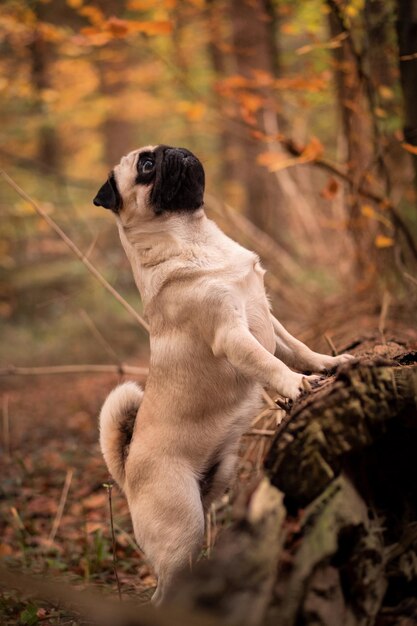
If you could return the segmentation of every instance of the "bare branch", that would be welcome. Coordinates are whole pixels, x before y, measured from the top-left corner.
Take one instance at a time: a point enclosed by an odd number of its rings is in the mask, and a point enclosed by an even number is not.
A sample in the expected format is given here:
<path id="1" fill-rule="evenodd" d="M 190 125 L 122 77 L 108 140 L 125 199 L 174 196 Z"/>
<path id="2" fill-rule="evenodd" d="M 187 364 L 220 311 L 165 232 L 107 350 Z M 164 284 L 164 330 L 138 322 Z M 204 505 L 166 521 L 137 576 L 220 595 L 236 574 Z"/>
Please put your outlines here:
<path id="1" fill-rule="evenodd" d="M 32 206 L 35 210 L 48 224 L 54 231 L 66 244 L 70 249 L 87 268 L 106 290 L 110 292 L 113 296 L 136 320 L 145 330 L 149 332 L 149 327 L 147 323 L 123 297 L 110 284 L 88 259 L 86 255 L 82 252 L 58 225 L 8 174 L 4 170 L 0 169 L 0 174 L 9 185 L 25 200 Z"/>
<path id="2" fill-rule="evenodd" d="M 30 375 L 45 375 L 68 374 L 95 373 L 99 374 L 108 373 L 112 373 L 120 375 L 131 375 L 145 378 L 148 374 L 148 368 L 142 367 L 136 367 L 123 364 L 120 365 L 90 364 L 50 366 L 30 367 L 19 367 L 12 365 L 0 368 L 0 376 Z"/>
<path id="3" fill-rule="evenodd" d="M 52 527 L 49 537 L 49 539 L 52 543 L 55 540 L 56 534 L 59 528 L 69 491 L 72 479 L 73 473 L 73 469 L 68 469 L 66 476 L 57 511 Z"/>
<path id="4" fill-rule="evenodd" d="M 402 232 L 415 259 L 417 260 L 417 246 L 412 236 L 394 204 L 384 196 L 375 191 L 366 188 L 362 182 L 355 188 L 358 194 L 371 200 L 381 207 L 388 210 L 391 215 L 395 226 Z M 311 163 L 337 176 L 354 187 L 356 186 L 353 180 L 343 168 L 325 159 L 319 157 L 314 160 Z M 279 140 L 286 148 L 289 152 L 295 156 L 300 156 L 304 148 L 298 147 L 292 139 L 280 136 Z"/>

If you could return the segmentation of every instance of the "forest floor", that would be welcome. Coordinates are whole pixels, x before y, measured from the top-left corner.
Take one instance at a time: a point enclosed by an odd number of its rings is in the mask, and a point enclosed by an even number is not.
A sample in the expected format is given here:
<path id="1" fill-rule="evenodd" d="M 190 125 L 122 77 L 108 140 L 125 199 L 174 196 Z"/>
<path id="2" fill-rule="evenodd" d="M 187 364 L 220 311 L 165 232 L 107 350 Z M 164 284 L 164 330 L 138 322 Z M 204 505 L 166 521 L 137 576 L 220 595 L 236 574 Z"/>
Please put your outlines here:
<path id="1" fill-rule="evenodd" d="M 108 594 L 117 593 L 112 557 L 108 491 L 104 485 L 109 482 L 109 476 L 100 452 L 98 442 L 97 417 L 102 400 L 119 380 L 115 375 L 77 375 L 79 376 L 32 377 L 25 379 L 12 379 L 3 397 L 3 428 L 5 409 L 9 414 L 10 432 L 9 450 L 4 450 L 0 458 L 1 485 L 0 490 L 0 556 L 4 565 L 12 569 L 54 577 L 58 575 L 75 584 L 84 586 L 91 584 L 104 590 Z M 118 573 L 124 594 L 139 595 L 155 585 L 155 581 L 132 539 L 129 512 L 124 498 L 116 487 L 112 491 L 112 505 L 117 543 Z M 0 622 L 5 624 L 72 624 L 74 619 L 66 613 L 33 601 L 17 600 L 16 595 L 5 592 L 0 598 Z M 65 484 L 69 485 L 62 516 L 56 529 L 58 511 Z"/>
<path id="2" fill-rule="evenodd" d="M 98 446 L 97 414 L 106 395 L 120 380 L 116 375 L 85 375 L 9 377 L 2 382 L 3 402 L 0 466 L 0 563 L 10 569 L 68 581 L 79 588 L 94 587 L 108 596 L 117 597 L 117 588 L 113 565 L 112 541 L 109 511 L 108 474 Z M 112 505 L 116 541 L 117 569 L 123 595 L 145 601 L 149 600 L 155 580 L 140 551 L 134 543 L 129 513 L 125 499 L 115 486 L 112 490 Z M 83 619 L 42 601 L 26 598 L 8 590 L 0 591 L 0 623 L 8 626 L 12 624 L 78 626 L 85 623 Z M 245 484 L 261 467 L 269 442 L 265 433 L 246 436 L 242 444 L 240 474 L 240 485 Z M 205 551 L 209 551 L 221 526 L 227 525 L 230 514 L 230 499 L 225 497 L 209 520 Z M 354 324 L 351 318 L 342 334 L 346 344 L 358 334 L 357 330 L 378 334 L 379 317 L 371 317 Z M 394 324 L 384 334 L 389 340 L 389 332 L 406 341 L 416 337 L 415 329 Z M 254 427 L 260 431 L 271 431 L 277 423 L 278 413 L 269 412 Z M 61 519 L 58 512 L 63 499 L 64 505 Z"/>

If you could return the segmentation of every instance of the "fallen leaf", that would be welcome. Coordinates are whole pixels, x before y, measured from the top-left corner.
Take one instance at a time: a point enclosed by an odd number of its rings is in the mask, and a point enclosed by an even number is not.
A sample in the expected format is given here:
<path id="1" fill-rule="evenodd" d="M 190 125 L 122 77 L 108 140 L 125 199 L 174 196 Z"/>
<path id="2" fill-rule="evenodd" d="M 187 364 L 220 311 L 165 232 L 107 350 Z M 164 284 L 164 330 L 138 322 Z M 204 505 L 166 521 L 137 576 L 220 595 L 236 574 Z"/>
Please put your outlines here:
<path id="1" fill-rule="evenodd" d="M 108 497 L 106 493 L 95 493 L 83 499 L 83 504 L 86 509 L 93 509 L 100 508 L 106 505 Z"/>
<path id="2" fill-rule="evenodd" d="M 13 551 L 10 545 L 2 543 L 0 543 L 0 557 L 12 555 L 13 553 Z"/>
<path id="3" fill-rule="evenodd" d="M 395 242 L 393 238 L 384 235 L 378 234 L 380 235 L 377 235 L 374 242 L 376 247 L 380 248 L 384 248 L 393 246 Z"/>

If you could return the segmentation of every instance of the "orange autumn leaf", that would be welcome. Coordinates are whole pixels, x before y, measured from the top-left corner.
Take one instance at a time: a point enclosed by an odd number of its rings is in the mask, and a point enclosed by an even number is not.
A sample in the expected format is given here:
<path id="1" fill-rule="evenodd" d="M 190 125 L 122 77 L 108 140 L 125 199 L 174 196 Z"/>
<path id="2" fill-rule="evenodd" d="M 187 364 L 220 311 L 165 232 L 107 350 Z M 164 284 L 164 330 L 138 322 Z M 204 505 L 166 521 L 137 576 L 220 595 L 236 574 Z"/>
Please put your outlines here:
<path id="1" fill-rule="evenodd" d="M 250 79 L 238 74 L 221 79 L 217 81 L 216 85 L 216 89 L 220 91 L 228 91 L 252 86 Z"/>
<path id="2" fill-rule="evenodd" d="M 376 212 L 372 206 L 368 205 L 362 205 L 361 210 L 362 215 L 366 217 L 376 219 L 378 216 Z"/>
<path id="3" fill-rule="evenodd" d="M 98 26 L 102 25 L 104 21 L 104 16 L 102 11 L 98 7 L 90 6 L 82 6 L 78 11 L 79 14 L 87 18 L 93 25 Z"/>
<path id="4" fill-rule="evenodd" d="M 7 556 L 9 556 L 13 554 L 13 551 L 10 545 L 4 543 L 0 543 L 0 557 Z"/>
<path id="5" fill-rule="evenodd" d="M 393 238 L 384 235 L 378 234 L 380 235 L 377 235 L 374 241 L 376 247 L 381 248 L 385 248 L 393 246 L 395 242 Z"/>
<path id="6" fill-rule="evenodd" d="M 270 172 L 275 172 L 295 165 L 299 162 L 299 158 L 288 158 L 284 153 L 276 152 L 263 152 L 257 156 L 257 162 L 261 165 L 265 166 Z"/>
<path id="7" fill-rule="evenodd" d="M 302 153 L 300 157 L 299 157 L 302 162 L 312 161 L 320 157 L 324 153 L 324 148 L 322 144 L 318 138 L 312 137 L 308 144 L 304 148 Z"/>
<path id="8" fill-rule="evenodd" d="M 109 18 L 105 24 L 106 28 L 114 38 L 122 38 L 129 34 L 129 23 L 125 20 L 123 20 L 113 16 Z"/>
<path id="9" fill-rule="evenodd" d="M 368 219 L 373 219 L 382 223 L 389 228 L 392 228 L 392 224 L 390 220 L 386 217 L 377 212 L 371 205 L 365 204 L 361 206 L 361 214 L 365 217 L 370 218 Z"/>
<path id="10" fill-rule="evenodd" d="M 205 113 L 206 108 L 204 104 L 205 103 L 195 103 L 190 107 L 186 113 L 187 117 L 190 121 L 200 121 L 203 117 Z"/>
<path id="11" fill-rule="evenodd" d="M 172 22 L 167 20 L 151 21 L 142 21 L 124 20 L 113 16 L 100 23 L 96 23 L 91 27 L 81 29 L 82 35 L 88 38 L 93 45 L 98 45 L 105 44 L 110 39 L 122 39 L 133 33 L 142 33 L 148 35 L 163 35 L 171 33 L 172 29 Z"/>
<path id="12" fill-rule="evenodd" d="M 405 150 L 414 155 L 417 155 L 417 146 L 404 142 L 403 144 L 402 142 L 402 146 Z"/>
<path id="13" fill-rule="evenodd" d="M 334 177 L 330 177 L 326 185 L 320 192 L 321 197 L 322 197 L 328 200 L 332 200 L 336 197 L 337 193 L 340 188 L 340 184 L 339 183 Z"/>
<path id="14" fill-rule="evenodd" d="M 167 35 L 171 33 L 173 29 L 173 23 L 169 20 L 156 20 L 154 21 L 130 21 L 128 22 L 131 32 L 141 32 L 148 35 Z"/>
<path id="15" fill-rule="evenodd" d="M 94 493 L 87 497 L 83 499 L 83 505 L 86 509 L 93 510 L 91 509 L 101 508 L 106 506 L 108 497 L 106 493 L 102 492 Z"/>
<path id="16" fill-rule="evenodd" d="M 297 157 L 288 157 L 284 152 L 276 152 L 270 151 L 259 154 L 257 158 L 258 163 L 265 166 L 271 172 L 276 172 L 283 169 L 294 166 L 298 164 L 307 163 L 313 161 L 322 155 L 324 148 L 320 141 L 313 136 L 310 141 L 303 149 L 301 154 Z"/>
<path id="17" fill-rule="evenodd" d="M 249 113 L 253 113 L 259 110 L 263 103 L 263 98 L 257 94 L 245 91 L 239 94 L 239 100 L 242 107 Z"/>
<path id="18" fill-rule="evenodd" d="M 275 88 L 281 90 L 309 91 L 310 92 L 319 92 L 327 88 L 328 81 L 329 83 L 327 76 L 323 75 L 319 76 L 312 75 L 307 78 L 303 76 L 298 76 L 275 79 L 274 84 Z"/>
<path id="19" fill-rule="evenodd" d="M 187 101 L 180 101 L 177 105 L 177 109 L 179 112 L 184 114 L 186 118 L 190 121 L 200 121 L 203 117 L 206 111 L 206 107 L 204 103 L 196 102 L 195 103 Z"/>

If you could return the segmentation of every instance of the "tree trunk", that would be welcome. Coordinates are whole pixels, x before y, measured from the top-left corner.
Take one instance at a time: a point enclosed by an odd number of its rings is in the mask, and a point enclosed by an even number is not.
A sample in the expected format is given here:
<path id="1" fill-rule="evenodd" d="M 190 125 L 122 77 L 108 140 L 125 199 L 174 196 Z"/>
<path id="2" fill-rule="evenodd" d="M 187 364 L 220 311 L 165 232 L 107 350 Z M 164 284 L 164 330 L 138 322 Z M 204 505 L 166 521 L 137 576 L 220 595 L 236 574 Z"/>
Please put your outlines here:
<path id="1" fill-rule="evenodd" d="M 186 580 L 178 593 L 178 599 L 189 608 L 204 610 L 230 624 L 289 626 L 389 626 L 411 626 L 417 617 L 417 482 L 415 478 L 415 452 L 417 445 L 417 351 L 404 351 L 404 346 L 390 342 L 374 346 L 363 360 L 345 366 L 311 393 L 297 402 L 275 435 L 265 463 L 267 478 L 247 489 L 243 505 L 209 560 L 200 564 Z"/>
<path id="2" fill-rule="evenodd" d="M 398 12 L 397 29 L 399 46 L 401 82 L 404 96 L 404 138 L 406 143 L 415 148 L 416 152 L 411 154 L 414 170 L 414 182 L 417 193 L 417 0 L 397 0 Z"/>
<path id="3" fill-rule="evenodd" d="M 257 76 L 262 75 L 273 78 L 276 67 L 276 51 L 274 41 L 271 36 L 271 8 L 268 0 L 255 3 L 248 0 L 230 0 L 230 13 L 235 73 L 247 80 L 246 88 L 241 90 L 240 94 L 242 110 L 249 109 L 244 116 L 248 125 L 246 131 L 243 123 L 240 135 L 240 157 L 239 161 L 240 183 L 246 191 L 245 211 L 247 215 L 260 229 L 270 233 L 275 238 L 280 239 L 278 224 L 282 227 L 281 217 L 284 197 L 279 185 L 267 170 L 257 162 L 258 154 L 266 149 L 263 144 L 256 141 L 252 135 L 253 131 L 265 132 L 263 116 L 265 109 L 272 108 L 271 103 L 272 96 L 268 88 L 255 85 Z"/>
<path id="4" fill-rule="evenodd" d="M 31 70 L 32 84 L 35 92 L 34 103 L 34 108 L 35 114 L 39 115 L 40 119 L 38 134 L 38 159 L 42 165 L 47 167 L 48 170 L 58 173 L 60 168 L 60 154 L 59 143 L 56 132 L 55 126 L 48 111 L 48 107 L 44 99 L 46 91 L 51 88 L 50 71 L 50 67 L 53 56 L 53 44 L 45 39 L 41 28 L 39 28 L 39 24 L 44 18 L 46 12 L 44 3 L 35 3 L 34 10 L 37 20 L 34 28 L 32 41 L 30 45 L 31 59 Z"/>
<path id="5" fill-rule="evenodd" d="M 231 117 L 237 116 L 237 108 L 235 103 L 230 103 L 215 91 L 216 109 L 219 114 L 219 147 L 221 156 L 217 174 L 222 190 L 221 196 L 225 202 L 235 206 L 240 206 L 241 189 L 239 188 L 240 172 L 239 162 L 245 156 L 241 154 L 240 135 L 242 130 L 234 125 Z M 223 79 L 229 74 L 227 58 L 221 47 L 224 43 L 225 5 L 221 0 L 207 0 L 208 12 L 208 22 L 210 33 L 208 44 L 208 51 L 217 82 Z"/>
<path id="6" fill-rule="evenodd" d="M 344 37 L 333 52 L 334 58 L 336 88 L 346 149 L 346 158 L 349 174 L 352 182 L 349 186 L 348 204 L 349 220 L 348 224 L 356 252 L 356 267 L 358 275 L 362 275 L 369 263 L 369 254 L 372 249 L 371 245 L 372 233 L 369 233 L 370 223 L 361 213 L 361 206 L 356 190 L 370 172 L 375 160 L 372 115 L 369 110 L 365 84 L 360 65 L 361 61 L 356 52 L 351 35 L 346 26 L 340 4 L 334 0 L 327 0 L 330 9 L 329 18 L 330 32 L 332 37 Z"/>
<path id="7" fill-rule="evenodd" d="M 128 88 L 128 82 L 127 75 L 130 62 L 129 51 L 123 41 L 113 40 L 97 52 L 97 66 L 102 95 L 106 96 L 107 114 L 101 126 L 103 141 L 103 159 L 109 167 L 115 165 L 123 155 L 136 147 L 134 139 L 133 126 L 132 122 L 124 117 L 123 106 L 119 106 L 123 101 L 123 97 Z M 96 3 L 107 16 L 122 16 L 125 9 L 125 2 L 119 2 L 115 0 L 100 0 Z"/>

